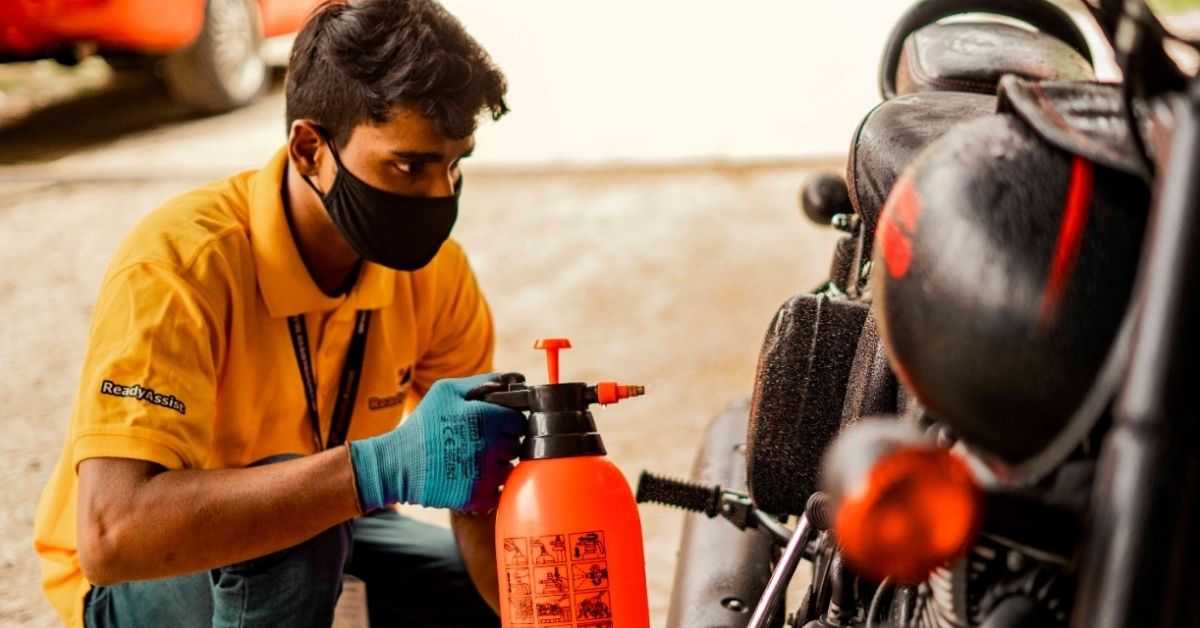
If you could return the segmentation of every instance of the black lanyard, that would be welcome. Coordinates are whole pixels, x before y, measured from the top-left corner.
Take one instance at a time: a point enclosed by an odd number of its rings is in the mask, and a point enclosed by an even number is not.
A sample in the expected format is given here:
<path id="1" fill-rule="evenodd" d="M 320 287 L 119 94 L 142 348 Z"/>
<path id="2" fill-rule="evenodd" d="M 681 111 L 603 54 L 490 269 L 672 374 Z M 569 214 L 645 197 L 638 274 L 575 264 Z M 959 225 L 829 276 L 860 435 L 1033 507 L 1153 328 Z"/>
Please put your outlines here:
<path id="1" fill-rule="evenodd" d="M 322 447 L 316 383 L 311 361 L 305 315 L 292 316 L 287 319 L 309 409 L 315 443 L 318 451 L 335 447 L 345 442 L 354 408 L 364 357 L 371 312 L 367 309 L 357 312 L 354 329 L 343 367 L 326 445 Z"/>

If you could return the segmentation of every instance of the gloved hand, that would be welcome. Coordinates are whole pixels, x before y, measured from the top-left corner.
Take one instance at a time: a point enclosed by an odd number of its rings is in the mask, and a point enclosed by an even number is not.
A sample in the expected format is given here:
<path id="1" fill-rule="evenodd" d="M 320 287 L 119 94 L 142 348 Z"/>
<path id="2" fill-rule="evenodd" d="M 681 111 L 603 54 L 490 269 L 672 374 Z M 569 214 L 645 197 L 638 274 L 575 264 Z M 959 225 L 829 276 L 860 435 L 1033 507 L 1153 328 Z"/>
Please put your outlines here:
<path id="1" fill-rule="evenodd" d="M 498 504 L 498 489 L 512 470 L 511 460 L 519 455 L 519 439 L 524 434 L 526 421 L 523 414 L 515 410 L 479 400 L 487 393 L 502 389 L 510 382 L 524 382 L 524 376 L 515 373 L 491 374 L 436 381 L 413 413 L 393 431 L 373 438 L 349 443 L 361 507 L 364 513 L 399 502 L 462 511 L 486 511 Z"/>

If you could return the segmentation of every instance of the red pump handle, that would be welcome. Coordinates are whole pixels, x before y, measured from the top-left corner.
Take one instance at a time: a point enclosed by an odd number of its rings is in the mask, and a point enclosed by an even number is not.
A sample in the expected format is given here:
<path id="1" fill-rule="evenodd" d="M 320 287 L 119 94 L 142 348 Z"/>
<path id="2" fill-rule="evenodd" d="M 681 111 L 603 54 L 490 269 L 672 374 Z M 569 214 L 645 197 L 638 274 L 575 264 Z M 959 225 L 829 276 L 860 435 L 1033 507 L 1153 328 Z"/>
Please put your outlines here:
<path id="1" fill-rule="evenodd" d="M 535 341 L 534 348 L 540 350 L 544 350 L 546 353 L 548 377 L 548 383 L 553 384 L 559 384 L 559 350 L 572 348 L 569 339 L 563 338 L 546 338 Z"/>

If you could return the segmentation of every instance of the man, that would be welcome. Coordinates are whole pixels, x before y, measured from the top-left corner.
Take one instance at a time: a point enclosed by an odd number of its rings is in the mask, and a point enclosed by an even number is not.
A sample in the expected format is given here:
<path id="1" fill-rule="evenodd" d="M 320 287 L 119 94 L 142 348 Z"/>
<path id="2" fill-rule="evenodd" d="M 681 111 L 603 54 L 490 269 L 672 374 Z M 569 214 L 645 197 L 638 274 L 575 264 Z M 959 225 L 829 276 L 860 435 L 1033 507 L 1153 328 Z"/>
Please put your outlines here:
<path id="1" fill-rule="evenodd" d="M 460 247 L 447 239 L 457 214 L 461 160 L 471 154 L 476 117 L 485 110 L 495 119 L 506 113 L 504 78 L 457 21 L 431 0 L 360 0 L 321 7 L 296 39 L 287 77 L 288 144 L 263 169 L 223 180 L 171 200 L 141 222 L 120 247 L 101 286 L 69 437 L 38 509 L 35 546 L 43 558 L 44 591 L 68 626 L 329 626 L 345 572 L 364 579 L 373 625 L 494 626 L 498 598 L 493 555 L 494 519 L 477 514 L 491 510 L 517 451 L 522 415 L 478 399 L 507 377 L 475 374 L 491 371 L 493 331 L 489 312 Z M 452 509 L 453 533 L 405 519 L 390 508 L 396 502 Z"/>

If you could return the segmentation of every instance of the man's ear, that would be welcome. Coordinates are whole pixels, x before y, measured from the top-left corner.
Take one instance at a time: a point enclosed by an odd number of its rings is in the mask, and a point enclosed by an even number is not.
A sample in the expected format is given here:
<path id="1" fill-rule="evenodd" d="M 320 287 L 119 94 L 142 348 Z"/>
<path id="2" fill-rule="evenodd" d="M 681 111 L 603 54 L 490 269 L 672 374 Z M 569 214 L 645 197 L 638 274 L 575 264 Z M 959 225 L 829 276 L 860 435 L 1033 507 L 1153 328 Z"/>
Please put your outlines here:
<path id="1" fill-rule="evenodd" d="M 324 151 L 320 149 L 327 143 L 324 136 L 312 121 L 301 119 L 293 121 L 289 134 L 288 149 L 290 160 L 298 174 L 314 178 L 318 176 Z"/>

